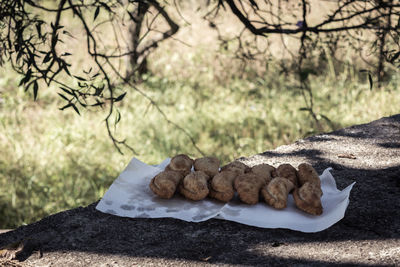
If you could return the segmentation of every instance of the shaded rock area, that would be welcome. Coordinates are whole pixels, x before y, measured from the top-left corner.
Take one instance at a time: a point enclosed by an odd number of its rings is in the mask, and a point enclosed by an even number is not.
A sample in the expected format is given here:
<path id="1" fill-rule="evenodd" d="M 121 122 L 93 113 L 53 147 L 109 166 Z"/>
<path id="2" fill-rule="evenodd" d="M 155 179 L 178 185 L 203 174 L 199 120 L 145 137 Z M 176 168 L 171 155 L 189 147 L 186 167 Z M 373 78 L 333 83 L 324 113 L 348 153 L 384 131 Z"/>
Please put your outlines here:
<path id="1" fill-rule="evenodd" d="M 356 182 L 351 194 L 349 207 L 344 218 L 328 229 L 321 232 L 309 234 L 283 229 L 263 229 L 215 219 L 200 223 L 191 223 L 173 219 L 135 219 L 118 217 L 96 211 L 94 206 L 98 203 L 58 213 L 35 223 L 4 233 L 0 234 L 0 247 L 15 242 L 22 242 L 24 248 L 16 254 L 16 260 L 0 260 L 6 266 L 196 266 L 219 265 L 264 266 L 282 265 L 301 266 L 400 266 L 400 114 L 365 124 L 342 129 L 331 133 L 318 135 L 248 158 L 240 158 L 244 162 L 253 165 L 265 162 L 276 166 L 281 163 L 290 163 L 296 166 L 302 162 L 309 162 L 321 173 L 323 169 L 330 167 L 340 190 L 352 183 Z"/>

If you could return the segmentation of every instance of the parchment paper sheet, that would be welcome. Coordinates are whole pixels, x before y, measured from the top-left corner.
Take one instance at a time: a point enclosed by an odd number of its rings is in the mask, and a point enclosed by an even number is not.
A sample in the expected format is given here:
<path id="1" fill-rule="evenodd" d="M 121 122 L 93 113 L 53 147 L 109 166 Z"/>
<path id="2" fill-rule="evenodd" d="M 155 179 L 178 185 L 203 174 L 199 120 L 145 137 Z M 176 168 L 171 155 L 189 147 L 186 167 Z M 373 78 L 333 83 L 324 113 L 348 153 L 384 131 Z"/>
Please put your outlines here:
<path id="1" fill-rule="evenodd" d="M 320 176 L 323 194 L 322 198 L 323 214 L 319 216 L 308 215 L 295 207 L 293 196 L 289 195 L 287 208 L 283 210 L 276 210 L 261 202 L 252 206 L 241 203 L 236 197 L 226 204 L 210 199 L 194 202 L 177 195 L 170 199 L 162 199 L 156 196 L 149 188 L 149 182 L 156 174 L 162 171 L 169 162 L 169 158 L 156 166 L 147 165 L 134 157 L 126 168 L 113 183 L 95 208 L 102 212 L 124 217 L 139 218 L 155 218 L 170 217 L 192 222 L 200 222 L 212 218 L 216 218 L 233 221 L 244 224 L 265 228 L 285 228 L 305 232 L 317 232 L 328 228 L 343 218 L 349 202 L 350 192 L 355 182 L 341 191 L 337 189 L 334 177 L 330 174 L 330 168 L 326 169 Z"/>

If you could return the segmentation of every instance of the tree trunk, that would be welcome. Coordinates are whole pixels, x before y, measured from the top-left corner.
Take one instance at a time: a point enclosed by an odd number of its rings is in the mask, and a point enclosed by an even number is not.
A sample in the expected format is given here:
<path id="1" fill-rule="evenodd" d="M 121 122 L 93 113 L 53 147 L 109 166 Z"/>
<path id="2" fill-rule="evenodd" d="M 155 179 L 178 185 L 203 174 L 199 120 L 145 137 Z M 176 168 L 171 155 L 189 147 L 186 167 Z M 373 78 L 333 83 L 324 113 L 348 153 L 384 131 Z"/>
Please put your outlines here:
<path id="1" fill-rule="evenodd" d="M 139 51 L 140 39 L 141 31 L 144 18 L 150 6 L 148 3 L 142 2 L 138 2 L 137 7 L 134 11 L 130 13 L 132 21 L 129 30 L 129 36 L 128 40 L 130 40 L 129 45 L 129 51 L 131 52 L 128 63 L 126 75 L 126 79 L 134 79 L 148 71 L 147 66 L 147 61 L 145 56 Z"/>

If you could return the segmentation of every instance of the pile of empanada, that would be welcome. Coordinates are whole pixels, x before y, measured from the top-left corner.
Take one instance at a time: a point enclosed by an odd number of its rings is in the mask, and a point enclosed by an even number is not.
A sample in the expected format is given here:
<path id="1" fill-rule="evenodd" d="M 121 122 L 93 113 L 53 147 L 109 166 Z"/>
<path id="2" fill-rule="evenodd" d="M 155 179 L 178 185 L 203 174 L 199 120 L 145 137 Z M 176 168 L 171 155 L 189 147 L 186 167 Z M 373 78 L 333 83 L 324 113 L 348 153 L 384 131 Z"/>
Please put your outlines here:
<path id="1" fill-rule="evenodd" d="M 199 158 L 194 160 L 183 153 L 172 158 L 169 165 L 162 172 L 158 174 L 151 180 L 150 185 L 151 190 L 157 195 L 162 198 L 171 198 L 177 191 L 188 199 L 196 201 L 206 198 L 207 196 L 223 202 L 229 202 L 234 196 L 236 191 L 241 201 L 251 205 L 258 203 L 261 195 L 265 202 L 269 205 L 277 209 L 282 209 L 286 208 L 288 195 L 292 193 L 297 208 L 307 213 L 314 215 L 321 215 L 323 211 L 321 200 L 322 193 L 320 180 L 316 171 L 310 164 L 304 163 L 300 164 L 297 170 L 289 164 L 282 164 L 276 168 L 267 164 L 262 164 L 250 167 L 238 161 L 232 162 L 220 168 L 220 160 L 214 157 L 207 157 Z"/>

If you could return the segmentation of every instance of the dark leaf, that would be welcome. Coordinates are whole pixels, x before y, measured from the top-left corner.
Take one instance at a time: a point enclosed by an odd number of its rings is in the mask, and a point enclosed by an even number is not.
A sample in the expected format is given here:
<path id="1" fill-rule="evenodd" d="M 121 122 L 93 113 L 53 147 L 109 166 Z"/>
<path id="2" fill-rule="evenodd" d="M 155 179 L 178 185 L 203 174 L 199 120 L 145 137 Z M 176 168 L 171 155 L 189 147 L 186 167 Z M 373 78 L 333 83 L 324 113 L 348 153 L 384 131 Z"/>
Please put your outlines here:
<path id="1" fill-rule="evenodd" d="M 36 25 L 36 29 L 39 37 L 40 39 L 42 37 L 41 28 L 41 23 L 37 23 Z"/>
<path id="2" fill-rule="evenodd" d="M 100 6 L 97 6 L 97 7 L 94 14 L 94 19 L 92 20 L 96 20 L 96 19 L 99 14 L 100 10 Z"/>
<path id="3" fill-rule="evenodd" d="M 100 73 L 97 73 L 93 75 L 92 78 L 92 79 L 100 75 Z"/>
<path id="4" fill-rule="evenodd" d="M 73 55 L 71 53 L 67 52 L 64 53 L 60 56 L 66 56 Z"/>
<path id="5" fill-rule="evenodd" d="M 30 70 L 29 68 L 25 76 L 25 82 L 24 83 L 28 82 L 31 78 L 32 72 L 31 68 Z"/>
<path id="6" fill-rule="evenodd" d="M 100 96 L 104 89 L 104 85 L 98 87 L 94 86 L 92 87 L 96 90 L 95 91 L 94 95 L 99 96 Z"/>
<path id="7" fill-rule="evenodd" d="M 72 90 L 73 96 L 78 99 L 78 97 L 75 90 Z M 78 90 L 78 92 L 79 92 L 79 91 Z"/>
<path id="8" fill-rule="evenodd" d="M 372 90 L 373 86 L 373 83 L 372 76 L 369 72 L 368 75 L 368 77 L 370 86 L 370 90 Z"/>
<path id="9" fill-rule="evenodd" d="M 69 76 L 71 76 L 71 75 L 67 67 L 67 64 L 63 64 L 62 67 Z"/>
<path id="10" fill-rule="evenodd" d="M 25 84 L 25 89 L 24 90 L 25 92 L 29 90 L 30 87 L 33 83 L 33 81 L 29 82 L 26 86 Z"/>
<path id="11" fill-rule="evenodd" d="M 44 58 L 42 62 L 43 63 L 48 63 L 46 62 L 50 61 L 51 57 L 51 52 L 48 52 Z"/>
<path id="12" fill-rule="evenodd" d="M 81 88 L 87 88 L 88 87 L 86 83 L 84 83 L 78 82 L 78 86 Z"/>
<path id="13" fill-rule="evenodd" d="M 127 11 L 128 15 L 134 23 L 138 23 L 138 21 L 134 16 L 132 13 L 133 12 Z"/>
<path id="14" fill-rule="evenodd" d="M 96 103 L 91 105 L 92 106 L 101 106 L 105 103 L 103 102 L 101 102 L 97 100 L 96 99 Z"/>
<path id="15" fill-rule="evenodd" d="M 92 67 L 90 67 L 88 71 L 83 70 L 84 73 L 87 74 L 88 74 L 92 71 Z"/>
<path id="16" fill-rule="evenodd" d="M 311 41 L 312 41 L 311 36 L 310 38 L 307 34 L 306 36 L 305 34 L 304 39 Z"/>
<path id="17" fill-rule="evenodd" d="M 310 111 L 310 108 L 302 107 L 303 108 L 299 108 L 299 111 Z"/>
<path id="18" fill-rule="evenodd" d="M 68 35 L 68 36 L 73 38 L 72 34 L 65 30 L 63 30 L 62 33 L 66 35 Z"/>
<path id="19" fill-rule="evenodd" d="M 122 94 L 115 99 L 114 102 L 119 102 L 120 101 L 125 97 L 126 93 L 126 92 Z"/>
<path id="20" fill-rule="evenodd" d="M 37 80 L 35 80 L 33 86 L 34 99 L 36 102 L 38 90 L 39 88 Z"/>
<path id="21" fill-rule="evenodd" d="M 77 107 L 73 104 L 72 105 L 73 109 L 78 113 L 79 116 L 80 114 L 80 113 Z"/>
<path id="22" fill-rule="evenodd" d="M 116 125 L 120 122 L 121 118 L 121 115 L 119 111 L 117 109 L 117 114 L 115 122 L 115 126 Z"/>
<path id="23" fill-rule="evenodd" d="M 25 82 L 26 78 L 27 77 L 22 78 L 18 86 L 22 86 Z"/>
<path id="24" fill-rule="evenodd" d="M 59 95 L 64 99 L 67 101 L 69 101 L 69 99 L 64 95 L 60 93 L 57 94 Z"/>
<path id="25" fill-rule="evenodd" d="M 391 57 L 390 62 L 391 63 L 393 63 L 400 55 L 400 51 L 398 52 Z"/>
<path id="26" fill-rule="evenodd" d="M 72 89 L 71 91 L 63 87 L 60 87 L 60 89 L 64 91 L 64 92 L 73 96 L 75 95 L 72 93 Z"/>
<path id="27" fill-rule="evenodd" d="M 370 71 L 365 69 L 361 69 L 360 72 L 363 73 L 367 73 L 368 75 L 368 77 L 370 88 L 371 91 L 373 86 L 373 81 L 372 76 Z"/>
<path id="28" fill-rule="evenodd" d="M 74 77 L 79 80 L 82 81 L 86 81 L 86 79 L 82 78 L 83 77 L 73 75 L 73 77 Z"/>
<path id="29" fill-rule="evenodd" d="M 58 109 L 63 110 L 72 106 L 73 104 L 72 103 L 68 103 L 68 104 Z"/>

